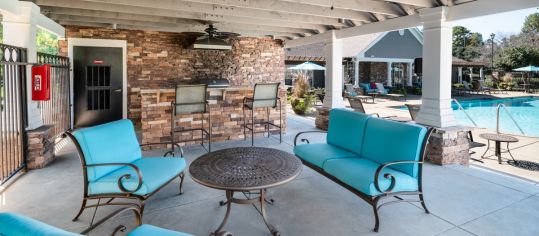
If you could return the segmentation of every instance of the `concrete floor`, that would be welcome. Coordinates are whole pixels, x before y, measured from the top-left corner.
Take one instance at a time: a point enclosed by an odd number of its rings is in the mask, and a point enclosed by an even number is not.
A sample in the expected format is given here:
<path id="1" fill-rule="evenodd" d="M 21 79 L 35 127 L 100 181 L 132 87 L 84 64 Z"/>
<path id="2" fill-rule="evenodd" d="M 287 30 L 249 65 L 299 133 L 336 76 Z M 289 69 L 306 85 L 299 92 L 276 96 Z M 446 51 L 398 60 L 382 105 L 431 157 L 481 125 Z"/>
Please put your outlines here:
<path id="1" fill-rule="evenodd" d="M 278 202 L 268 209 L 269 218 L 284 235 L 471 235 L 539 235 L 539 184 L 474 167 L 426 165 L 424 179 L 426 202 L 432 213 L 426 215 L 417 204 L 403 203 L 383 207 L 380 212 L 381 226 L 379 234 L 373 232 L 374 217 L 370 206 L 348 191 L 305 167 L 299 178 L 285 185 L 270 190 L 268 194 Z M 31 171 L 20 178 L 1 195 L 0 211 L 18 212 L 53 225 L 75 232 L 80 232 L 90 222 L 92 210 L 86 211 L 78 222 L 70 222 L 79 207 L 82 193 L 82 181 L 80 164 L 72 145 L 67 145 L 56 160 L 47 168 Z M 208 235 L 221 222 L 225 209 L 217 204 L 224 198 L 224 192 L 208 188 L 195 183 L 187 175 L 184 195 L 178 195 L 178 180 L 171 183 L 147 202 L 143 222 L 196 235 Z M 229 223 L 225 229 L 239 236 L 270 235 L 256 210 L 249 205 L 234 205 Z M 289 129 L 281 145 L 275 138 L 259 138 L 254 141 L 256 145 L 291 151 L 294 136 L 297 132 L 314 129 L 313 120 L 291 115 L 288 120 Z M 119 223 L 131 227 L 134 219 L 127 215 L 111 221 L 94 231 L 91 235 L 108 235 Z M 188 163 L 205 152 L 198 146 L 192 146 L 185 149 Z M 249 146 L 249 141 L 215 143 L 216 149 L 238 146 Z M 109 208 L 98 211 L 98 218 L 113 209 Z M 146 154 L 150 156 L 160 155 L 164 151 L 154 151 Z M 323 136 L 318 136 L 314 139 L 323 140 Z"/>

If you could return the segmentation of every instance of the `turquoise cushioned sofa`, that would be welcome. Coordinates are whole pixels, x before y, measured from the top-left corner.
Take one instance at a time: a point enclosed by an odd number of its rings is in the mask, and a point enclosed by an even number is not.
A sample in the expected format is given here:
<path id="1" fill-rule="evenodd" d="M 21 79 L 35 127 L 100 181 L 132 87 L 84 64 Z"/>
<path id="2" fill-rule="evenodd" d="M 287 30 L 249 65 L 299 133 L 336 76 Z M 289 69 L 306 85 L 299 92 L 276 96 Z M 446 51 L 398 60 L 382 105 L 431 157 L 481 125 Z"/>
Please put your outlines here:
<path id="1" fill-rule="evenodd" d="M 74 233 L 63 230 L 28 217 L 19 214 L 3 212 L 4 213 L 0 213 L 0 235 L 11 236 L 80 236 L 81 234 Z M 142 224 L 137 227 L 127 234 L 129 236 L 148 236 L 152 235 L 167 236 L 192 236 L 189 234 L 183 233 L 157 227 L 152 225 Z M 116 229 L 124 229 L 120 227 Z"/>
<path id="2" fill-rule="evenodd" d="M 324 131 L 310 131 L 298 133 L 294 141 L 294 154 L 301 159 L 304 164 L 351 191 L 373 206 L 375 217 L 375 231 L 379 230 L 378 203 L 384 197 L 396 197 L 397 201 L 403 201 L 397 195 L 418 195 L 419 201 L 428 214 L 428 210 L 423 199 L 421 179 L 425 148 L 432 129 L 417 125 L 377 118 L 366 114 L 344 109 L 332 109 L 329 116 L 329 125 L 325 143 L 311 143 L 306 139 L 300 139 L 304 144 L 298 144 L 299 137 L 307 133 Z"/>
<path id="3" fill-rule="evenodd" d="M 112 200 L 117 199 L 130 199 L 137 200 L 141 213 L 144 209 L 144 204 L 147 199 L 167 184 L 176 178 L 180 178 L 180 195 L 182 192 L 182 188 L 186 163 L 184 159 L 179 157 L 148 157 L 142 158 L 142 152 L 136 136 L 133 124 L 130 120 L 124 119 L 92 127 L 82 129 L 71 132 L 66 132 L 67 136 L 71 138 L 77 149 L 83 169 L 84 185 L 84 194 L 81 208 L 73 220 L 77 220 L 84 210 L 91 207 L 86 205 L 87 201 L 91 199 L 105 199 L 98 206 L 111 205 L 123 204 Z M 123 203 L 128 206 L 133 203 Z"/>

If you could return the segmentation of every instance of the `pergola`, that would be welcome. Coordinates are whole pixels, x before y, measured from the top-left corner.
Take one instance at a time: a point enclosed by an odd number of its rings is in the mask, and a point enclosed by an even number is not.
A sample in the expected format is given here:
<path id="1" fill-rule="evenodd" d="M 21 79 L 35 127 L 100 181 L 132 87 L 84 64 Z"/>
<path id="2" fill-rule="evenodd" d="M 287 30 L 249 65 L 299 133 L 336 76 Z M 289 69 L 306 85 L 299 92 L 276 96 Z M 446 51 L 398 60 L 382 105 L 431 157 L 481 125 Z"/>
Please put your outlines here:
<path id="1" fill-rule="evenodd" d="M 33 55 L 31 43 L 35 36 L 35 26 L 43 27 L 63 36 L 61 25 L 74 25 L 179 32 L 200 32 L 211 22 L 220 30 L 235 32 L 247 36 L 269 36 L 284 40 L 286 48 L 317 43 L 324 43 L 326 63 L 326 93 L 324 107 L 329 108 L 343 107 L 343 100 L 341 96 L 342 74 L 341 62 L 343 47 L 343 39 L 361 35 L 383 32 L 419 26 L 423 25 L 424 33 L 423 67 L 424 71 L 422 106 L 418 121 L 420 123 L 437 127 L 448 127 L 456 124 L 451 108 L 451 46 L 452 34 L 451 21 L 534 7 L 538 5 L 537 0 L 334 0 L 162 0 L 158 1 L 146 0 L 33 0 L 34 6 L 15 0 L 2 0 L 0 4 L 0 11 L 3 15 L 5 42 L 29 48 L 29 55 Z M 60 24 L 55 24 L 51 19 Z"/>

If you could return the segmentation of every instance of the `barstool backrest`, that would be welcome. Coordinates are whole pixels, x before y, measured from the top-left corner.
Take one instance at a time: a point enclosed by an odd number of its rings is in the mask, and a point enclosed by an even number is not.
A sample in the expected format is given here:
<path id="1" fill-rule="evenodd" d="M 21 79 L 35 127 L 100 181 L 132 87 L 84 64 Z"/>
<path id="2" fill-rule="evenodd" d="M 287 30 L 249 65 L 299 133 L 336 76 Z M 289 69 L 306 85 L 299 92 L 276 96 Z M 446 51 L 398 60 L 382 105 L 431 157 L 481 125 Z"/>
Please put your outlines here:
<path id="1" fill-rule="evenodd" d="M 253 104 L 253 108 L 267 107 L 271 107 L 275 108 L 277 105 L 277 101 L 280 83 L 268 83 L 262 84 L 258 83 L 254 85 Z"/>
<path id="2" fill-rule="evenodd" d="M 207 108 L 206 103 L 207 89 L 207 85 L 203 84 L 198 85 L 177 85 L 175 93 L 174 114 L 176 115 L 194 113 L 205 113 Z"/>

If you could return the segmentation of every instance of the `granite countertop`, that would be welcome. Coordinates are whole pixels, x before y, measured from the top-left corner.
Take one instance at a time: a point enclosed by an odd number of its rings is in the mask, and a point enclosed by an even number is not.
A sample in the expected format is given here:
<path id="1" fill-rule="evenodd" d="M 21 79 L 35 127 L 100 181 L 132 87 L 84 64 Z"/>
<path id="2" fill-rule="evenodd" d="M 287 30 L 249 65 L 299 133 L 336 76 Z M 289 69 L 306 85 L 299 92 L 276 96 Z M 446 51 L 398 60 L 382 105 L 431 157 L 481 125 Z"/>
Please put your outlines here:
<path id="1" fill-rule="evenodd" d="M 208 88 L 208 91 L 236 91 L 247 90 L 251 90 L 254 88 L 250 86 L 229 86 L 231 87 L 219 88 Z M 141 88 L 140 91 L 140 93 L 155 93 L 159 92 L 160 93 L 171 93 L 175 92 L 175 89 L 171 88 L 166 88 L 156 89 L 152 88 L 144 89 L 146 88 Z"/>

